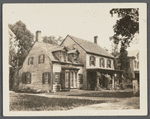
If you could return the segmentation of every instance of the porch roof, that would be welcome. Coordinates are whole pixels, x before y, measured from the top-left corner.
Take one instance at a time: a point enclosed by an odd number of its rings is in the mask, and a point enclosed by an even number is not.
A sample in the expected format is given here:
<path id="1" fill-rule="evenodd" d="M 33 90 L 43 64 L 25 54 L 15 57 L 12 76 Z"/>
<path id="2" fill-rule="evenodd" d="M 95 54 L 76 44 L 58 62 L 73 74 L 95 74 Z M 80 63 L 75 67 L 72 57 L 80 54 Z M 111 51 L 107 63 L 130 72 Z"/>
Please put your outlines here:
<path id="1" fill-rule="evenodd" d="M 63 69 L 70 70 L 79 70 L 79 68 L 73 67 L 62 66 L 61 68 Z"/>
<path id="2" fill-rule="evenodd" d="M 87 69 L 87 71 L 98 71 L 102 73 L 115 74 L 116 72 L 116 74 L 125 72 L 122 70 L 116 70 L 106 69 L 94 68 L 95 69 L 91 68 L 93 69 Z"/>

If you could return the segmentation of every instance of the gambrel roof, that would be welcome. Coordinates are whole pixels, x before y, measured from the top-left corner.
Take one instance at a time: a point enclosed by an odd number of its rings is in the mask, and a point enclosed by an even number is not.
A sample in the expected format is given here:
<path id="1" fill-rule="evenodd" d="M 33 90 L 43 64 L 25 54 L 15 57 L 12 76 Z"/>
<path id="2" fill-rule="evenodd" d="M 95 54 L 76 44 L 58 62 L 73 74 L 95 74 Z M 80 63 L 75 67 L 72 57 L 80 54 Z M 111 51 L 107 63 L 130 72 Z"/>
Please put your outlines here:
<path id="1" fill-rule="evenodd" d="M 70 35 L 69 35 L 65 38 L 69 37 L 73 40 L 88 53 L 92 53 L 98 55 L 107 56 L 105 57 L 115 58 L 113 56 L 104 49 L 97 44 L 86 40 L 84 40 L 80 38 L 75 37 Z M 61 44 L 66 40 L 64 38 L 64 40 Z"/>
<path id="2" fill-rule="evenodd" d="M 72 65 L 72 62 L 69 61 L 61 62 L 54 56 L 52 52 L 56 51 L 60 51 L 61 50 L 66 49 L 66 47 L 52 44 L 41 42 L 35 42 L 35 44 L 39 45 L 46 53 L 49 58 L 52 60 L 50 61 L 56 62 L 65 63 L 69 63 L 70 64 L 71 63 Z M 81 65 L 83 64 L 77 63 L 73 63 L 75 65 Z"/>

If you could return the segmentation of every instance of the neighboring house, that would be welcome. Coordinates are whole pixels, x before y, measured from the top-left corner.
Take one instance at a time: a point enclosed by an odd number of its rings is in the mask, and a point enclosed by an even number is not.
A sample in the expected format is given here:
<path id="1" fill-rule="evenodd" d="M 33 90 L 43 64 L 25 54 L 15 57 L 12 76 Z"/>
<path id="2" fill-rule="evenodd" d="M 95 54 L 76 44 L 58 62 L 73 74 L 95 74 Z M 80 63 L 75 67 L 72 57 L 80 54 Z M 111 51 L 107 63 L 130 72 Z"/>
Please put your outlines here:
<path id="1" fill-rule="evenodd" d="M 16 41 L 16 37 L 14 33 L 8 28 L 9 44 L 9 67 L 11 67 L 15 64 L 12 63 L 12 61 L 14 58 L 14 57 L 18 50 L 18 41 Z"/>
<path id="2" fill-rule="evenodd" d="M 108 87 L 108 84 L 112 84 L 112 87 L 114 87 L 114 74 L 117 73 L 122 73 L 119 71 L 114 70 L 114 57 L 105 50 L 98 45 L 97 44 L 97 37 L 94 37 L 94 43 L 74 37 L 69 35 L 64 39 L 60 45 L 60 46 L 52 44 L 44 43 L 41 38 L 41 32 L 37 30 L 36 35 L 36 41 L 34 45 L 25 60 L 22 67 L 19 72 L 19 88 L 20 90 L 24 89 L 41 90 L 45 90 L 52 91 L 53 89 L 53 84 L 57 83 L 58 84 L 60 85 L 62 90 L 71 89 L 76 89 L 80 88 L 85 89 L 90 89 L 94 90 L 99 87 L 104 88 L 104 89 Z M 109 77 L 109 81 L 107 77 Z"/>
<path id="3" fill-rule="evenodd" d="M 132 78 L 136 78 L 138 81 L 139 83 L 139 61 L 140 63 L 139 58 L 139 50 L 131 50 L 133 51 L 128 51 L 128 56 L 130 60 L 130 69 L 132 73 Z"/>

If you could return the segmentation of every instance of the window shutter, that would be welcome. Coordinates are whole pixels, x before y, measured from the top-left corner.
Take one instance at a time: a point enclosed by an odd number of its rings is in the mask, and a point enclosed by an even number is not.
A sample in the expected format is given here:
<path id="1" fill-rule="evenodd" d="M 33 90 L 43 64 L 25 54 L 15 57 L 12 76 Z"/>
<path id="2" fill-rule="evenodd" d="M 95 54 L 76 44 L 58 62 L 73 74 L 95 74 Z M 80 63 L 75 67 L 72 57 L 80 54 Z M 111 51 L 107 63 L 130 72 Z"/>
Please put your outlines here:
<path id="1" fill-rule="evenodd" d="M 96 59 L 93 55 L 94 61 L 94 67 L 96 64 Z"/>
<path id="2" fill-rule="evenodd" d="M 22 84 L 25 84 L 26 82 L 26 77 L 25 73 L 22 73 Z"/>
<path id="3" fill-rule="evenodd" d="M 43 55 L 43 64 L 45 61 L 45 55 Z"/>
<path id="4" fill-rule="evenodd" d="M 101 57 L 99 60 L 99 65 L 101 68 Z"/>
<path id="5" fill-rule="evenodd" d="M 33 56 L 32 59 L 32 63 L 33 65 L 34 58 Z"/>
<path id="6" fill-rule="evenodd" d="M 51 81 L 51 76 L 49 72 L 48 74 L 48 81 L 49 85 Z"/>
<path id="7" fill-rule="evenodd" d="M 92 57 L 90 56 L 89 64 L 91 67 L 91 61 Z"/>
<path id="8" fill-rule="evenodd" d="M 42 73 L 42 83 L 43 85 L 45 81 L 44 80 L 44 73 Z"/>
<path id="9" fill-rule="evenodd" d="M 30 76 L 29 80 L 30 85 L 31 83 L 31 73 L 29 71 L 29 78 Z"/>
<path id="10" fill-rule="evenodd" d="M 103 59 L 103 67 L 105 67 L 105 59 Z"/>

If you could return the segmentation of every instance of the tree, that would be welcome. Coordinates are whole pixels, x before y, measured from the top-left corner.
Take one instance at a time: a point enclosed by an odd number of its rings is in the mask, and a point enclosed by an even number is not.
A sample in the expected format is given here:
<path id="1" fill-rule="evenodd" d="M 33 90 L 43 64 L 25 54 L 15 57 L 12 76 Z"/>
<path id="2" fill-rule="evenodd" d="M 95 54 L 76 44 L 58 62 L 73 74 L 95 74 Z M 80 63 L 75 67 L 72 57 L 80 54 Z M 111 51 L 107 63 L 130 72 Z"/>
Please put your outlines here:
<path id="1" fill-rule="evenodd" d="M 135 34 L 138 33 L 139 33 L 139 9 L 137 8 L 132 8 L 128 9 L 114 9 L 110 10 L 110 13 L 113 17 L 113 14 L 118 14 L 118 18 L 119 18 L 116 23 L 113 27 L 114 31 L 114 35 L 110 38 L 115 44 L 119 44 L 120 41 L 121 43 L 121 47 L 127 48 L 130 44 L 130 43 L 133 39 Z"/>
<path id="2" fill-rule="evenodd" d="M 60 35 L 58 39 L 57 39 L 53 36 L 48 36 L 50 37 L 44 36 L 43 38 L 43 42 L 56 45 L 59 45 L 62 41 L 63 40 L 61 36 Z"/>
<path id="3" fill-rule="evenodd" d="M 23 63 L 23 62 L 25 59 L 27 55 L 31 49 L 33 45 L 33 41 L 34 35 L 28 30 L 26 26 L 22 21 L 19 21 L 14 24 L 13 25 L 11 24 L 8 25 L 11 30 L 16 36 L 16 40 L 18 43 L 18 47 L 19 47 L 18 51 L 16 55 L 16 57 L 14 57 L 15 66 L 21 67 Z"/>
<path id="4" fill-rule="evenodd" d="M 15 35 L 15 41 L 13 41 L 18 43 L 17 44 L 18 49 L 16 53 L 13 46 L 13 42 L 12 43 L 10 39 L 9 55 L 9 63 L 12 67 L 10 68 L 10 72 L 9 79 L 10 91 L 13 87 L 14 90 L 17 90 L 18 84 L 15 82 L 18 82 L 18 72 L 19 70 L 22 66 L 23 62 L 25 59 L 30 50 L 33 45 L 33 39 L 34 37 L 32 33 L 28 30 L 26 26 L 22 21 L 19 21 L 12 25 L 13 24 L 10 24 L 8 25 L 11 30 Z"/>

